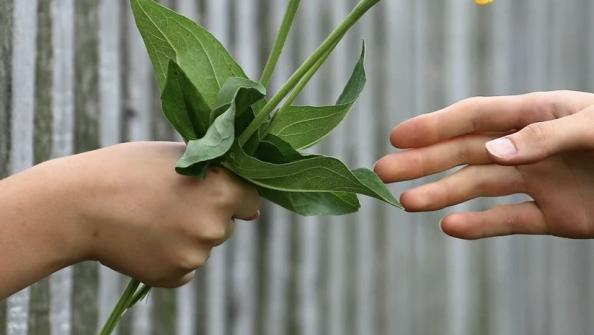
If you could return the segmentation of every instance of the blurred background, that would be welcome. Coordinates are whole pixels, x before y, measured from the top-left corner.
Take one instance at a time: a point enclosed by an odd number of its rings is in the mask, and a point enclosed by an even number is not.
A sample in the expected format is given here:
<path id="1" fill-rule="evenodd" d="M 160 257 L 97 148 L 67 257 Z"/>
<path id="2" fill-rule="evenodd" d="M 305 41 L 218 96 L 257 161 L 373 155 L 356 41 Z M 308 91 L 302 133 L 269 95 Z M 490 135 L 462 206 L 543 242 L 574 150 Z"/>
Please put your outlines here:
<path id="1" fill-rule="evenodd" d="M 334 218 L 299 218 L 280 208 L 266 205 L 260 222 L 239 224 L 232 240 L 216 250 L 195 281 L 179 290 L 156 290 L 125 319 L 118 334 L 192 335 L 321 334 L 594 334 L 594 243 L 543 237 L 508 237 L 468 243 L 442 235 L 438 223 L 444 213 L 408 214 L 366 199 L 360 214 Z M 365 93 L 345 124 L 314 150 L 343 158 L 352 166 L 371 166 L 378 157 L 394 150 L 386 140 L 392 125 L 413 116 L 432 111 L 468 96 L 513 94 L 558 88 L 594 91 L 594 3 L 590 0 L 496 0 L 492 6 L 478 7 L 470 0 L 384 0 L 353 30 L 302 97 L 303 104 L 333 103 L 347 80 L 364 39 L 368 48 L 366 63 L 369 81 Z M 172 131 L 161 116 L 158 91 L 146 53 L 132 19 L 127 0 L 0 0 L 0 176 L 6 176 L 44 160 L 126 141 L 174 139 Z M 70 267 L 0 303 L 0 335 L 94 334 L 110 312 L 127 279 L 91 262 Z M 253 78 L 258 78 L 288 0 L 171 0 L 163 2 L 209 28 L 230 50 Z M 303 0 L 294 30 L 272 86 L 277 88 L 355 4 L 354 0 Z M 481 199 L 450 210 L 484 209 L 496 203 L 518 200 L 512 197 L 504 199 Z M 424 181 L 393 185 L 395 194 Z"/>

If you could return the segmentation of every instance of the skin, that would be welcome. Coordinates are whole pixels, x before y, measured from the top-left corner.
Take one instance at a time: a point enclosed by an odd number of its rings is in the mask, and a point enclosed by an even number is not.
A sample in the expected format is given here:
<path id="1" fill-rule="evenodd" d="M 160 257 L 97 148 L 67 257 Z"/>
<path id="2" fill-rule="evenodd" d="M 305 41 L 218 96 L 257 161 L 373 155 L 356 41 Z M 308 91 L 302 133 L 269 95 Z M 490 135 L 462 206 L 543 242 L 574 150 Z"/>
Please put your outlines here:
<path id="1" fill-rule="evenodd" d="M 556 91 L 504 97 L 483 97 L 467 99 L 439 111 L 410 119 L 395 127 L 390 135 L 391 143 L 402 151 L 387 155 L 377 162 L 375 170 L 385 182 L 394 182 L 416 179 L 459 166 L 463 168 L 437 181 L 407 190 L 400 199 L 407 211 L 413 212 L 438 210 L 480 197 L 496 197 L 514 194 L 528 194 L 534 201 L 502 205 L 480 212 L 453 213 L 444 217 L 441 224 L 444 232 L 457 238 L 474 239 L 515 234 L 543 234 L 571 238 L 594 238 L 594 94 L 569 91 Z"/>
<path id="2" fill-rule="evenodd" d="M 183 285 L 193 278 L 196 270 L 204 264 L 213 248 L 227 240 L 233 229 L 233 218 L 252 220 L 258 217 L 259 197 L 254 188 L 222 168 L 212 168 L 204 180 L 180 176 L 174 172 L 173 166 L 184 150 L 184 144 L 161 142 L 138 142 L 118 145 L 99 150 L 50 161 L 0 181 L 0 279 L 0 300 L 19 290 L 64 267 L 83 261 L 97 261 L 118 271 L 156 287 L 175 287 Z"/>

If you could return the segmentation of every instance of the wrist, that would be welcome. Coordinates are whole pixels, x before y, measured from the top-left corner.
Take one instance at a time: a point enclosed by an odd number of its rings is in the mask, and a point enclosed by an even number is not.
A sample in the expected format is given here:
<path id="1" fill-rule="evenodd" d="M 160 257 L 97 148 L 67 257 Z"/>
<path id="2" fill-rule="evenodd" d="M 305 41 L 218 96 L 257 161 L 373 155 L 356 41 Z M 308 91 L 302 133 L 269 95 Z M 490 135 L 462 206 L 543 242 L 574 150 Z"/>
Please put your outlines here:
<path id="1" fill-rule="evenodd" d="M 55 251 L 52 257 L 59 267 L 63 267 L 91 259 L 92 251 L 92 228 L 84 217 L 85 193 L 88 189 L 86 181 L 81 176 L 81 171 L 74 165 L 71 156 L 46 162 L 34 167 L 31 172 L 35 173 L 37 198 L 33 202 L 41 204 L 42 209 L 38 212 L 46 217 L 39 218 L 39 224 L 47 224 L 48 233 L 47 237 L 48 249 Z"/>

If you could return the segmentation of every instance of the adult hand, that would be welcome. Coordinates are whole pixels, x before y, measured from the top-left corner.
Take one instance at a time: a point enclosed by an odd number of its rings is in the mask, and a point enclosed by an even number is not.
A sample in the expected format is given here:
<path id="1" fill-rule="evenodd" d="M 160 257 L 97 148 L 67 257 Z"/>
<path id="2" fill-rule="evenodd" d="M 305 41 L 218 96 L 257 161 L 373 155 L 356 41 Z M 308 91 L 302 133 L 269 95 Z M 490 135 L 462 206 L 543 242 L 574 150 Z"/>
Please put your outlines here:
<path id="1" fill-rule="evenodd" d="M 397 126 L 391 133 L 391 143 L 403 151 L 388 155 L 377 162 L 375 170 L 385 182 L 394 182 L 419 178 L 462 165 L 466 166 L 441 180 L 414 188 L 402 194 L 401 203 L 410 212 L 437 210 L 479 197 L 494 197 L 520 193 L 529 195 L 535 201 L 497 206 L 485 211 L 449 214 L 442 221 L 442 229 L 449 235 L 466 239 L 471 239 L 514 234 L 545 234 L 573 238 L 594 238 L 594 105 L 594 94 L 568 91 L 557 91 L 516 96 L 475 98 L 465 100 L 439 111 L 411 119 Z"/>
<path id="2" fill-rule="evenodd" d="M 9 294 L 63 267 L 85 260 L 96 260 L 116 270 L 156 287 L 177 287 L 191 280 L 197 268 L 203 265 L 212 249 L 226 240 L 232 232 L 233 218 L 254 219 L 258 216 L 259 196 L 254 188 L 223 168 L 211 168 L 205 180 L 180 176 L 174 170 L 175 161 L 183 154 L 184 145 L 179 143 L 145 142 L 122 144 L 103 149 L 46 162 L 0 182 L 0 269 L 0 298 Z"/>

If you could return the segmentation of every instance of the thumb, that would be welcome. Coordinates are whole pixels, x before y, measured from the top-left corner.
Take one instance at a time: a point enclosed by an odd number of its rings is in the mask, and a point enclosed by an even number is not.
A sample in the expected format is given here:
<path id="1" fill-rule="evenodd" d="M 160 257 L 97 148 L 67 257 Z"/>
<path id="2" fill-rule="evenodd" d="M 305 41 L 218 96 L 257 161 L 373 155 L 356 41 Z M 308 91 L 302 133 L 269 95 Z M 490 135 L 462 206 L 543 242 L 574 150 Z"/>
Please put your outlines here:
<path id="1" fill-rule="evenodd" d="M 486 149 L 496 162 L 503 165 L 512 165 L 533 163 L 566 151 L 594 149 L 594 105 L 586 109 L 572 115 L 553 120 L 530 124 L 518 132 L 486 143 Z"/>

